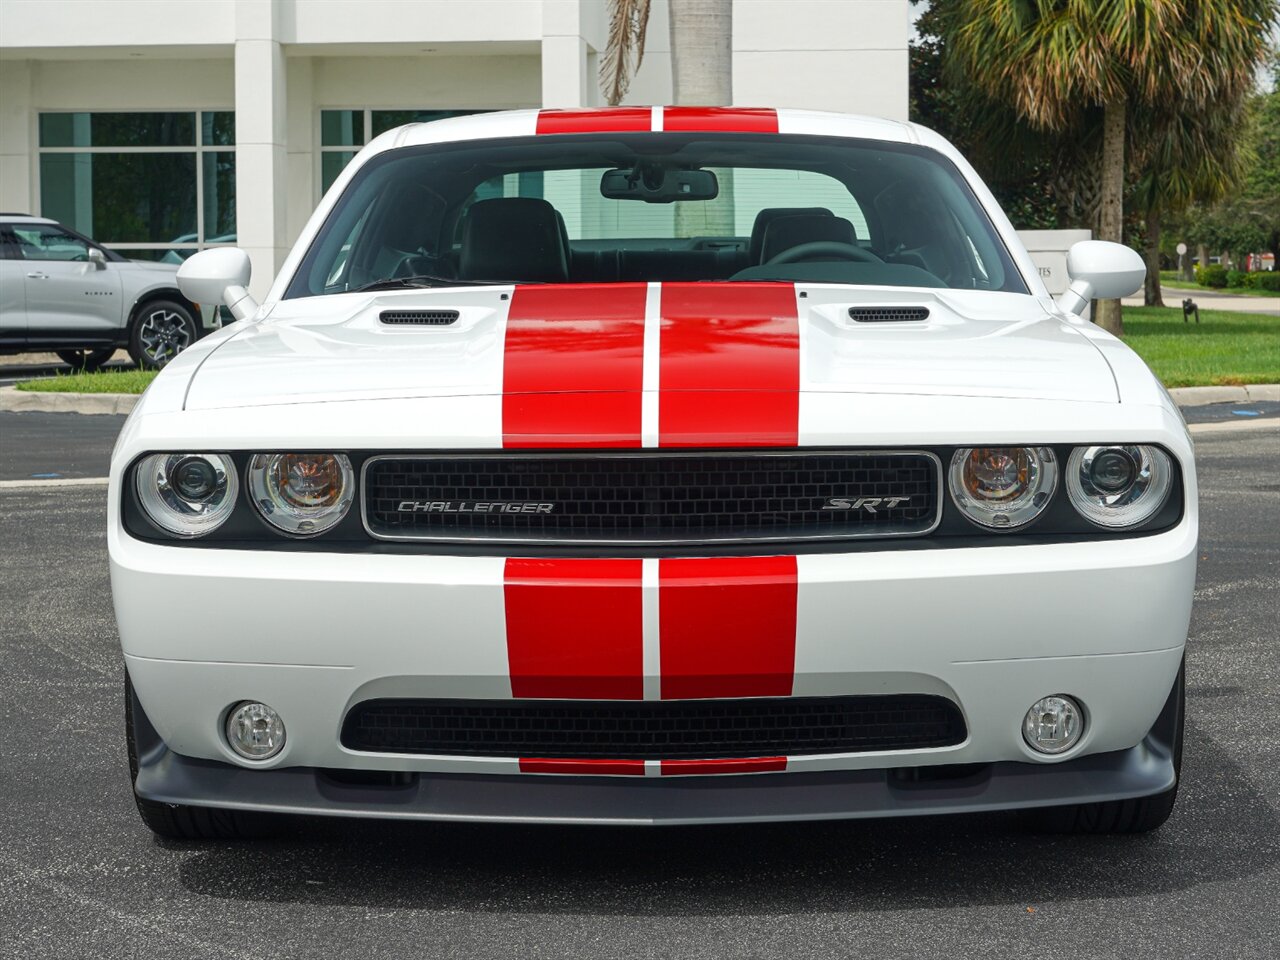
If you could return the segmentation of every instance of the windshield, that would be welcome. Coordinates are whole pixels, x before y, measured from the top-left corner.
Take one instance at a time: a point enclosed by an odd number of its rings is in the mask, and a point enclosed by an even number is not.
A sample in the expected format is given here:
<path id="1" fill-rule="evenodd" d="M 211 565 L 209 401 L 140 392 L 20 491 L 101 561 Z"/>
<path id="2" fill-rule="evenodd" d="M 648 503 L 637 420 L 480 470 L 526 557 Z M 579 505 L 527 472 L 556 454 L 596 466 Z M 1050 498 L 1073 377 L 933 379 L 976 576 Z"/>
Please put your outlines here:
<path id="1" fill-rule="evenodd" d="M 597 283 L 651 281 L 790 281 L 1027 292 L 1005 248 L 962 176 L 947 159 L 929 148 L 841 138 L 776 135 L 640 133 L 512 138 L 401 148 L 374 157 L 348 184 L 310 247 L 286 293 L 287 298 L 371 289 L 473 283 Z"/>

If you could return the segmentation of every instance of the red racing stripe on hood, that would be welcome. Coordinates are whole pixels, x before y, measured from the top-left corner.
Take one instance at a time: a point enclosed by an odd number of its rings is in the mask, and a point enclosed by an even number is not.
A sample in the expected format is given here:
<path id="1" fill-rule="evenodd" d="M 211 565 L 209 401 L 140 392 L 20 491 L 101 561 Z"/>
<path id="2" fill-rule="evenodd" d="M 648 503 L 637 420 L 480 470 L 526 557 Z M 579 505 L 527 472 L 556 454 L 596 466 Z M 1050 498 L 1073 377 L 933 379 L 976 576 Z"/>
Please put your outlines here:
<path id="1" fill-rule="evenodd" d="M 502 421 L 503 447 L 640 447 L 646 287 L 643 283 L 601 284 L 549 284 L 545 286 L 517 286 L 512 296 L 504 343 Z"/>
<path id="2" fill-rule="evenodd" d="M 725 698 L 792 695 L 794 681 L 797 605 L 797 561 L 795 556 L 662 559 L 659 564 L 659 603 L 661 699 Z"/>
<path id="3" fill-rule="evenodd" d="M 638 559 L 507 559 L 503 573 L 507 648 L 513 698 L 643 700 L 643 647 L 642 560 Z"/>
<path id="4" fill-rule="evenodd" d="M 659 374 L 659 445 L 665 447 L 698 446 L 797 446 L 798 440 L 800 357 L 798 310 L 793 284 L 763 283 L 704 284 L 664 283 L 661 289 L 661 328 Z"/>
<path id="5" fill-rule="evenodd" d="M 652 123 L 652 107 L 623 107 L 621 108 L 573 110 L 543 110 L 538 113 L 535 130 L 537 134 L 575 134 L 650 131 Z"/>
<path id="6" fill-rule="evenodd" d="M 778 117 L 775 109 L 763 108 L 683 107 L 666 107 L 663 112 L 663 129 L 670 131 L 769 133 L 778 133 Z"/>

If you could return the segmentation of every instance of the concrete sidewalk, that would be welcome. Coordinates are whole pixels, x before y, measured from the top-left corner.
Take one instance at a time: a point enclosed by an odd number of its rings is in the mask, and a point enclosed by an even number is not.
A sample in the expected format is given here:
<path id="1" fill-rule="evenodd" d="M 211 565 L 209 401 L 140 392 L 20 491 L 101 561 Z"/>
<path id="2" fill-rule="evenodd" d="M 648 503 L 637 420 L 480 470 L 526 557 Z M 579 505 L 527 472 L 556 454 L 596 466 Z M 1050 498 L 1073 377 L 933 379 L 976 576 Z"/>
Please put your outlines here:
<path id="1" fill-rule="evenodd" d="M 1181 309 L 1182 299 L 1191 298 L 1201 311 L 1216 310 L 1265 314 L 1280 320 L 1280 296 L 1259 297 L 1234 294 L 1211 290 L 1206 288 L 1184 289 L 1163 285 L 1162 290 L 1163 301 L 1167 307 Z M 1143 297 L 1139 295 L 1123 299 L 1122 303 L 1126 306 L 1143 306 Z"/>

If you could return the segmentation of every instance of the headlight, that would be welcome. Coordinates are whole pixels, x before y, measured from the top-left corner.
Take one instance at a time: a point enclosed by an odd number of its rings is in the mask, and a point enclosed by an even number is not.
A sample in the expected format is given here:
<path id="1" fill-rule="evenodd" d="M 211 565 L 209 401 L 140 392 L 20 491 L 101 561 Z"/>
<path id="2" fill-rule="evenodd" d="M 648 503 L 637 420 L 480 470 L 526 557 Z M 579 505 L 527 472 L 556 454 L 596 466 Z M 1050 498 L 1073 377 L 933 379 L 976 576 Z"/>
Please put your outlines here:
<path id="1" fill-rule="evenodd" d="M 1075 448 L 1069 458 L 1067 470 L 1067 488 L 1070 501 L 1077 511 L 1088 520 L 1101 526 L 1113 528 L 1133 527 L 1148 520 L 1163 506 L 1172 485 L 1173 468 L 1169 456 L 1159 448 L 1145 445 L 1129 446 L 1100 446 Z"/>
<path id="2" fill-rule="evenodd" d="M 215 453 L 163 453 L 148 456 L 138 465 L 135 480 L 139 501 L 150 520 L 164 530 L 181 537 L 198 537 L 213 531 L 224 523 L 234 510 L 238 487 L 235 465 L 229 456 Z"/>
<path id="3" fill-rule="evenodd" d="M 1007 529 L 1021 527 L 1035 519 L 1049 503 L 1056 487 L 1058 470 L 1054 453 L 1050 448 L 1012 447 L 1008 448 L 966 448 L 957 450 L 953 456 L 949 472 L 949 488 L 956 506 L 971 520 L 985 527 Z"/>
<path id="4" fill-rule="evenodd" d="M 300 454 L 258 454 L 249 462 L 248 479 L 253 504 L 266 521 L 283 532 L 296 536 L 313 536 L 332 528 L 346 515 L 354 495 L 353 471 L 348 457 L 342 454 L 304 453 Z"/>

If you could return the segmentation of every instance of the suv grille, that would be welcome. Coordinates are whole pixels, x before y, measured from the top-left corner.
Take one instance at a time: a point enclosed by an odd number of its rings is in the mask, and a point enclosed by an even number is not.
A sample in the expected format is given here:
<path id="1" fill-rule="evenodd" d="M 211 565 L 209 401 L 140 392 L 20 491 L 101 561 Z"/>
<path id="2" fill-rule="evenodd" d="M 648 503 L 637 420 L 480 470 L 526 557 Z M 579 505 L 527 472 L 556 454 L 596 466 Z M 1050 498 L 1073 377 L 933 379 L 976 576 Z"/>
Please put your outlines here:
<path id="1" fill-rule="evenodd" d="M 613 453 L 510 454 L 378 457 L 367 462 L 363 484 L 366 526 L 374 536 L 389 539 L 475 540 L 502 543 L 649 545 L 762 542 L 924 534 L 938 524 L 940 471 L 938 458 L 925 452 Z"/>
<path id="2" fill-rule="evenodd" d="M 343 721 L 342 746 L 355 751 L 493 757 L 579 759 L 698 759 L 802 755 L 945 747 L 963 742 L 967 731 L 957 706 L 945 698 L 927 695 L 879 695 L 867 696 L 635 702 L 558 701 L 372 700 L 355 705 Z"/>

